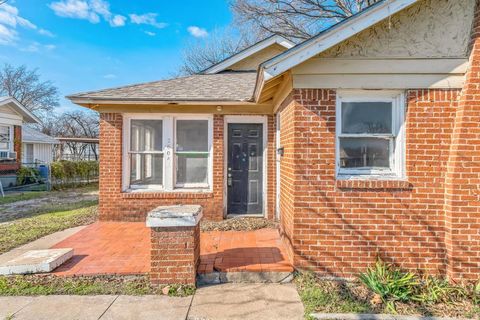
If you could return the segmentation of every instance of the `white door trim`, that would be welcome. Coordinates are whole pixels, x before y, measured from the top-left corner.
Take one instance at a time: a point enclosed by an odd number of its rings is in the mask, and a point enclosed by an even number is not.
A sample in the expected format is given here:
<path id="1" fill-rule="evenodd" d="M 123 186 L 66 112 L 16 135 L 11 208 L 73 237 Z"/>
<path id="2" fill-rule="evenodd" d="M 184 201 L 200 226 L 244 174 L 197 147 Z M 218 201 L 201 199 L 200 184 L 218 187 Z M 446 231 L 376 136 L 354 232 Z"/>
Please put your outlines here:
<path id="1" fill-rule="evenodd" d="M 224 218 L 226 218 L 228 214 L 228 188 L 227 184 L 228 164 L 228 123 L 255 123 L 262 124 L 263 138 L 263 148 L 262 152 L 263 164 L 262 181 L 263 185 L 262 190 L 262 208 L 263 214 L 260 216 L 265 217 L 268 209 L 267 204 L 268 203 L 267 198 L 267 173 L 268 149 L 267 145 L 268 141 L 268 116 L 248 115 L 230 115 L 224 117 L 224 188 L 223 193 L 224 197 Z"/>

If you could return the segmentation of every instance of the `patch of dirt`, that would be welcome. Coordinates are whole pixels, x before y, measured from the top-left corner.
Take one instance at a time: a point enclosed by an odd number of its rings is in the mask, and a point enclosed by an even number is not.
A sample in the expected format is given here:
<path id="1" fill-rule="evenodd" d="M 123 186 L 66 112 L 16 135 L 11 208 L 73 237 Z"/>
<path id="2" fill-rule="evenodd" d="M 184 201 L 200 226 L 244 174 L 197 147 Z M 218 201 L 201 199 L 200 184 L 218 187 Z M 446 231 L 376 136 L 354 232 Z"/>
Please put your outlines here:
<path id="1" fill-rule="evenodd" d="M 51 206 L 66 205 L 83 201 L 91 201 L 98 200 L 98 190 L 93 190 L 90 188 L 81 188 L 77 189 L 73 189 L 65 191 L 55 191 L 49 192 L 37 198 L 0 205 L 0 223 L 12 221 L 17 219 L 29 217 L 37 214 L 45 208 Z"/>
<path id="2" fill-rule="evenodd" d="M 246 217 L 244 218 L 235 218 L 219 221 L 214 221 L 204 220 L 200 223 L 200 227 L 202 232 L 209 231 L 250 231 L 262 229 L 269 228 L 273 229 L 278 227 L 278 223 L 273 221 L 268 220 L 263 218 L 254 218 Z"/>

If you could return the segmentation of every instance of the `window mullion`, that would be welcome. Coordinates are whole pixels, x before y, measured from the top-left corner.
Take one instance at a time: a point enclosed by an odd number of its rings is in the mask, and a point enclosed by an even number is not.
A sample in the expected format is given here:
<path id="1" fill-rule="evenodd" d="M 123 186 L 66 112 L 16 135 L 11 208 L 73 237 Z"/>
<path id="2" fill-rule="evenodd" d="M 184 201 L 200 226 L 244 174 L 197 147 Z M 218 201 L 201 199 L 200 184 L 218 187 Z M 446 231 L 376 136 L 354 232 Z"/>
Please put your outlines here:
<path id="1" fill-rule="evenodd" d="M 174 146 L 174 134 L 173 117 L 164 117 L 164 130 L 163 135 L 164 139 L 163 143 L 164 149 L 164 182 L 165 190 L 169 191 L 173 190 L 174 186 L 173 176 L 174 172 L 174 154 L 173 150 Z"/>

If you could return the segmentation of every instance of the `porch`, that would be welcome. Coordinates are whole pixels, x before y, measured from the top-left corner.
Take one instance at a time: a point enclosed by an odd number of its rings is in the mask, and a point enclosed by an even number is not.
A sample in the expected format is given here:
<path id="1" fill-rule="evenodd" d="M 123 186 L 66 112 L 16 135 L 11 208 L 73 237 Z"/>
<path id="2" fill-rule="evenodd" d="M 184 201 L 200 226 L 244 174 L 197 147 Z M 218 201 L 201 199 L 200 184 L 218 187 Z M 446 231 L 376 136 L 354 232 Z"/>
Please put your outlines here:
<path id="1" fill-rule="evenodd" d="M 126 275 L 142 274 L 150 272 L 150 228 L 146 227 L 144 222 L 97 222 L 53 246 L 53 248 L 74 248 L 74 257 L 52 272 L 60 276 L 99 275 L 109 274 Z M 210 231 L 201 233 L 200 262 L 198 273 L 203 274 L 218 272 L 292 272 L 293 268 L 287 259 L 286 253 L 277 229 L 261 229 L 253 231 Z"/>

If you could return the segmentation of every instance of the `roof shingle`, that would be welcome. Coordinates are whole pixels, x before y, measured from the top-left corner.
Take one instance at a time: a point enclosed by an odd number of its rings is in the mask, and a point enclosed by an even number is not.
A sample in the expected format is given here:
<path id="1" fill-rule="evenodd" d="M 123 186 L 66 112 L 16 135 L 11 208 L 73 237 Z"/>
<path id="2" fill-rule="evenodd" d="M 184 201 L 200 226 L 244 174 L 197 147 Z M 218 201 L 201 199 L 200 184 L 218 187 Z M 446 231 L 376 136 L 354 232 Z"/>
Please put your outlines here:
<path id="1" fill-rule="evenodd" d="M 256 80 L 256 72 L 227 72 L 216 74 L 200 74 L 168 80 L 164 80 L 96 91 L 87 92 L 70 95 L 68 98 L 73 99 L 81 99 L 104 100 L 141 101 L 248 101 L 252 99 L 254 89 Z"/>

